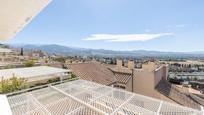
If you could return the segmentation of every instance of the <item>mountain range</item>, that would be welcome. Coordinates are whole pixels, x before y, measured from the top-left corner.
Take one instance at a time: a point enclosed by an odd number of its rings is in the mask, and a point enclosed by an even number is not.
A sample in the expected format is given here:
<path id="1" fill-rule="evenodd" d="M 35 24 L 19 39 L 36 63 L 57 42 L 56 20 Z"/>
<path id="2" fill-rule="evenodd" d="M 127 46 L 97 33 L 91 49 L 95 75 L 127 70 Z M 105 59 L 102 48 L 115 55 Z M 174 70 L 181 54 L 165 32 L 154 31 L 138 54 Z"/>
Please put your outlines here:
<path id="1" fill-rule="evenodd" d="M 96 49 L 78 48 L 65 46 L 53 44 L 49 45 L 36 45 L 32 44 L 16 45 L 12 44 L 11 47 L 20 47 L 26 49 L 41 50 L 45 52 L 50 54 L 54 54 L 70 56 L 77 56 L 75 55 L 84 56 L 96 56 L 113 57 L 142 57 L 146 56 L 155 57 L 159 56 L 166 57 L 200 57 L 204 57 L 204 52 L 200 51 L 194 52 L 168 52 L 154 51 L 142 50 L 124 51 L 105 50 L 103 49 Z"/>

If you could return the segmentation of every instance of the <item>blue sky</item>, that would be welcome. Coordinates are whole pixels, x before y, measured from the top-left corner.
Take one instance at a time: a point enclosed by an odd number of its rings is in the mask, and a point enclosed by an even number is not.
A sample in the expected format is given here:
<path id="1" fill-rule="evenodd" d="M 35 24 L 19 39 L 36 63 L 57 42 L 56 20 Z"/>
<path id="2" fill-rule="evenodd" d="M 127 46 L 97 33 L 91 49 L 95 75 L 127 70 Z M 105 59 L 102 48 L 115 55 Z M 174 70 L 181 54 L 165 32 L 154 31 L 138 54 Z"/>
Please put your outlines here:
<path id="1" fill-rule="evenodd" d="M 204 7 L 204 0 L 130 0 L 53 0 L 51 4 L 44 10 L 22 31 L 14 38 L 8 41 L 8 43 L 17 44 L 15 43 L 44 44 L 56 44 L 75 47 L 102 49 L 123 50 L 137 50 L 142 49 L 146 50 L 169 51 L 204 51 L 204 13 L 203 15 Z"/>

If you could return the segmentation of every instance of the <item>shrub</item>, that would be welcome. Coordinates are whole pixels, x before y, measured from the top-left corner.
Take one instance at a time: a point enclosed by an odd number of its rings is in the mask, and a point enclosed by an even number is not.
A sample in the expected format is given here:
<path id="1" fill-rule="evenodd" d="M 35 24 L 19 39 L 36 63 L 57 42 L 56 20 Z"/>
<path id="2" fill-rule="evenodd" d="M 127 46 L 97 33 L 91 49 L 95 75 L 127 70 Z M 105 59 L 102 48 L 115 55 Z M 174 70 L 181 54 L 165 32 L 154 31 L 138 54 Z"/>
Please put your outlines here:
<path id="1" fill-rule="evenodd" d="M 7 80 L 2 80 L 1 83 L 0 92 L 3 93 L 7 93 L 15 91 L 22 89 L 23 89 L 27 88 L 27 84 L 25 79 L 21 78 L 13 77 L 11 79 Z"/>
<path id="2" fill-rule="evenodd" d="M 35 62 L 32 60 L 28 60 L 24 62 L 25 67 L 30 67 L 34 66 Z"/>

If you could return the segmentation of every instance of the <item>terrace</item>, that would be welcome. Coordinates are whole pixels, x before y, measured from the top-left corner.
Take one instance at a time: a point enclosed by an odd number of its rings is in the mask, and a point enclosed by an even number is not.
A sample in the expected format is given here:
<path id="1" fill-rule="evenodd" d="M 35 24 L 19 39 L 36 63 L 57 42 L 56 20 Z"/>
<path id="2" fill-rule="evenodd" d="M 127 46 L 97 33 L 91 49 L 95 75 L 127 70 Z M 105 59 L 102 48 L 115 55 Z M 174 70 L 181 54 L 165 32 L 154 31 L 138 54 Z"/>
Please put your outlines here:
<path id="1" fill-rule="evenodd" d="M 51 67 L 47 66 L 39 66 L 35 67 L 20 68 L 6 69 L 0 70 L 0 75 L 2 78 L 3 79 L 9 79 L 15 76 L 15 77 L 27 79 L 27 82 L 33 82 L 47 79 L 55 77 L 61 77 L 59 78 L 63 79 L 63 77 L 68 75 L 69 72 L 71 72 L 71 70 L 64 69 Z M 1 79 L 0 81 L 1 83 Z"/>
<path id="2" fill-rule="evenodd" d="M 71 70 L 64 69 L 52 67 L 46 66 L 36 66 L 36 67 L 18 68 L 8 69 L 4 69 L 0 70 L 0 78 L 1 76 L 0 83 L 0 93 L 8 93 L 13 91 L 25 89 L 29 87 L 35 87 L 40 85 L 47 84 L 54 82 L 58 82 L 56 81 L 62 82 L 63 80 L 67 80 L 71 78 Z"/>
<path id="3" fill-rule="evenodd" d="M 48 87 L 41 89 L 24 93 L 18 95 L 8 96 L 8 102 L 11 109 L 13 115 L 32 114 L 39 114 L 58 115 L 62 115 L 85 114 L 98 114 L 103 115 L 101 114 L 119 115 L 128 114 L 133 115 L 137 114 L 152 115 L 172 115 L 176 114 L 183 115 L 203 115 L 204 111 L 189 108 L 159 100 L 144 96 L 122 90 L 114 88 L 83 80 L 77 80 L 65 83 L 56 85 L 49 85 Z"/>

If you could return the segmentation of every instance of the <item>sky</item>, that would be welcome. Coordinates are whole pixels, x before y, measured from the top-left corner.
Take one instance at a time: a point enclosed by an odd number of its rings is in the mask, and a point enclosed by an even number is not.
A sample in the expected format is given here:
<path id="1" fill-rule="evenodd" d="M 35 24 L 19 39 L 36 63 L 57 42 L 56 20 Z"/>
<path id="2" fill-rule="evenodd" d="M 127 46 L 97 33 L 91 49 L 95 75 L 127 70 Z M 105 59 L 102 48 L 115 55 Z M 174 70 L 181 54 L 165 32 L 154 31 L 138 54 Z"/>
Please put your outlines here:
<path id="1" fill-rule="evenodd" d="M 144 50 L 167 51 L 183 52 L 198 51 L 204 51 L 204 1 L 202 0 L 52 0 L 51 4 L 44 9 L 30 24 L 14 38 L 6 42 L 12 44 L 54 44 L 84 48 L 102 49 L 119 50 L 123 51 L 126 50 Z"/>

